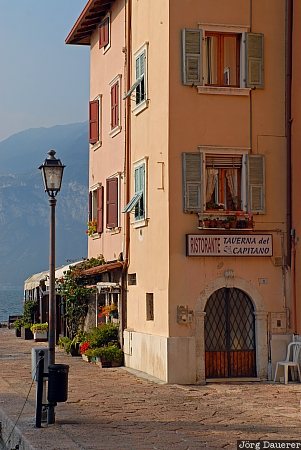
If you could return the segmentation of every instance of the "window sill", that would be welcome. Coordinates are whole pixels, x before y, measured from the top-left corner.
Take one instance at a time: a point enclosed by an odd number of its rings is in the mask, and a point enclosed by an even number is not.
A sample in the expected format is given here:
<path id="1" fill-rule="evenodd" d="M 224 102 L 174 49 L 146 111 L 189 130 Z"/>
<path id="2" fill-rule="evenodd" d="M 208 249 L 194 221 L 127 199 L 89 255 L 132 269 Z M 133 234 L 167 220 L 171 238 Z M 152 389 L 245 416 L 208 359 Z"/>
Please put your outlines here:
<path id="1" fill-rule="evenodd" d="M 109 233 L 111 235 L 119 234 L 121 231 L 121 227 L 116 227 L 114 228 L 108 228 L 106 229 L 106 233 Z"/>
<path id="2" fill-rule="evenodd" d="M 139 114 L 148 107 L 149 100 L 146 100 L 137 105 L 133 108 L 132 112 L 134 115 L 138 115 Z"/>
<path id="3" fill-rule="evenodd" d="M 150 219 L 142 219 L 131 223 L 132 226 L 133 224 L 133 228 L 136 229 L 144 227 L 148 225 L 148 220 Z"/>
<path id="4" fill-rule="evenodd" d="M 102 141 L 98 141 L 98 142 L 94 144 L 90 144 L 90 146 L 91 150 L 95 151 L 102 146 Z"/>
<path id="5" fill-rule="evenodd" d="M 116 127 L 109 132 L 109 136 L 112 137 L 113 137 L 120 133 L 122 128 L 120 125 Z"/>
<path id="6" fill-rule="evenodd" d="M 249 88 L 244 88 L 226 87 L 206 86 L 197 86 L 198 93 L 201 94 L 209 94 L 220 95 L 249 96 L 250 94 L 251 89 Z"/>
<path id="7" fill-rule="evenodd" d="M 205 216 L 207 215 L 212 216 L 239 216 L 243 218 L 250 215 L 249 214 L 249 213 L 245 211 L 241 210 L 234 210 L 234 211 L 222 209 L 207 209 L 209 210 L 205 210 L 201 213 L 198 213 L 199 218 L 201 219 Z"/>
<path id="8" fill-rule="evenodd" d="M 91 236 L 88 236 L 92 238 L 92 240 L 94 240 L 99 239 L 101 236 L 101 234 L 97 233 L 92 234 Z"/>
<path id="9" fill-rule="evenodd" d="M 200 227 L 196 227 L 200 230 L 218 231 L 223 232 L 233 231 L 235 232 L 254 231 L 254 227 L 236 228 L 217 227 L 213 227 L 199 226 Z"/>

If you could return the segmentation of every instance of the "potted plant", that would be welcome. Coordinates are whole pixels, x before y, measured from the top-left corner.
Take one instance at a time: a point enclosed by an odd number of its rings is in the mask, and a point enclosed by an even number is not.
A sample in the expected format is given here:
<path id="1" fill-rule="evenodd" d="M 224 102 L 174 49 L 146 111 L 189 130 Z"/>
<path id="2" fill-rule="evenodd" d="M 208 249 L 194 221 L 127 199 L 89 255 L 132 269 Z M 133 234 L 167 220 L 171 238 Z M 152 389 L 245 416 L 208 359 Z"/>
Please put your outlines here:
<path id="1" fill-rule="evenodd" d="M 228 219 L 230 227 L 230 229 L 235 229 L 236 227 L 236 216 L 229 216 Z"/>
<path id="2" fill-rule="evenodd" d="M 94 357 L 96 357 L 96 363 L 101 367 L 117 367 L 122 365 L 123 361 L 123 351 L 115 344 L 111 345 L 110 345 L 94 349 L 93 354 Z"/>
<path id="3" fill-rule="evenodd" d="M 86 341 L 80 344 L 80 354 L 82 355 L 82 359 L 86 361 L 90 362 L 91 358 L 91 357 L 88 356 L 90 355 L 86 355 L 87 350 L 91 349 L 90 348 L 90 342 L 88 341 Z"/>
<path id="4" fill-rule="evenodd" d="M 96 232 L 97 234 L 97 221 L 95 220 L 91 220 L 87 222 L 87 227 L 86 234 L 88 234 L 88 236 L 93 236 Z"/>
<path id="5" fill-rule="evenodd" d="M 71 356 L 81 356 L 80 351 L 80 347 L 81 343 L 86 341 L 87 337 L 87 333 L 82 331 L 79 331 L 71 341 L 70 346 L 70 352 Z"/>
<path id="6" fill-rule="evenodd" d="M 208 216 L 207 218 L 204 218 L 203 221 L 203 227 L 206 228 L 210 228 L 210 224 L 211 220 Z"/>
<path id="7" fill-rule="evenodd" d="M 26 340 L 32 340 L 34 338 L 31 329 L 32 323 L 24 322 L 23 322 L 21 330 L 21 337 Z"/>
<path id="8" fill-rule="evenodd" d="M 47 341 L 48 337 L 48 324 L 47 322 L 45 323 L 36 323 L 31 326 L 31 330 L 33 334 L 34 338 L 35 341 L 38 342 Z"/>
<path id="9" fill-rule="evenodd" d="M 71 353 L 70 352 L 71 344 L 72 340 L 68 337 L 66 336 L 62 336 L 64 337 L 60 337 L 58 341 L 58 344 L 61 349 L 64 349 L 67 354 Z"/>
<path id="10" fill-rule="evenodd" d="M 21 329 L 23 325 L 23 319 L 18 319 L 13 322 L 13 328 L 15 329 L 16 337 L 21 337 Z"/>

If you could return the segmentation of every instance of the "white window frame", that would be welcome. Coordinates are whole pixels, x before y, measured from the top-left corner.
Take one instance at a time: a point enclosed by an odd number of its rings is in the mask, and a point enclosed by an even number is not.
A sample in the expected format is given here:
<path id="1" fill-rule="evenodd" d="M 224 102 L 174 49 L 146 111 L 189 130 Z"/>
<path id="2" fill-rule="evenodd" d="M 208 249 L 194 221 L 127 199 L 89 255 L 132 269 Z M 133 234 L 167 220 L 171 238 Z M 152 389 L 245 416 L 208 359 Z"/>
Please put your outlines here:
<path id="1" fill-rule="evenodd" d="M 115 128 L 111 129 L 109 133 L 110 137 L 113 137 L 120 133 L 122 129 L 121 122 L 121 82 L 122 76 L 123 75 L 119 74 L 109 83 L 110 89 L 110 95 L 111 93 L 111 89 L 117 82 L 119 86 L 119 92 L 118 111 L 118 124 Z M 110 96 L 110 103 L 111 101 L 111 94 Z"/>
<path id="2" fill-rule="evenodd" d="M 246 68 L 245 64 L 246 44 L 245 33 L 250 32 L 250 27 L 231 25 L 226 25 L 213 24 L 201 23 L 203 24 L 198 24 L 198 28 L 202 30 L 203 34 L 202 39 L 202 58 L 201 62 L 203 68 L 206 63 L 207 54 L 206 49 L 205 36 L 206 32 L 227 33 L 241 34 L 240 56 L 240 87 L 215 86 L 209 86 L 201 85 L 197 86 L 198 94 L 205 94 L 230 95 L 249 96 L 251 89 L 246 87 Z M 204 75 L 203 80 L 204 82 Z"/>
<path id="3" fill-rule="evenodd" d="M 90 149 L 94 151 L 101 147 L 102 145 L 102 102 L 102 94 L 97 95 L 92 101 L 98 101 L 99 108 L 99 112 L 98 116 L 99 120 L 98 129 L 99 130 L 98 137 L 98 141 L 94 144 L 90 144 Z"/>
<path id="4" fill-rule="evenodd" d="M 246 213 L 248 210 L 248 202 L 247 171 L 247 167 L 246 158 L 250 150 L 242 148 L 233 148 L 219 147 L 203 146 L 198 148 L 200 152 L 203 155 L 202 160 L 202 171 L 203 175 L 202 186 L 202 194 L 203 214 L 207 215 L 210 214 L 220 215 L 238 212 L 240 211 Z M 225 210 L 219 210 L 215 211 L 206 209 L 206 154 L 210 154 L 223 155 L 227 156 L 231 154 L 237 155 L 242 157 L 241 178 L 241 201 L 242 209 L 237 211 Z"/>
<path id="5" fill-rule="evenodd" d="M 148 107 L 149 100 L 148 97 L 148 43 L 147 41 L 144 45 L 138 49 L 134 54 L 134 62 L 133 72 L 135 75 L 135 83 L 132 85 L 136 87 L 133 89 L 134 95 L 134 101 L 135 105 L 132 110 L 132 112 L 136 115 L 137 115 Z M 143 75 L 144 85 L 145 97 L 143 101 L 142 101 L 138 104 L 136 104 L 136 91 L 138 79 L 137 80 L 136 67 L 136 63 L 137 59 L 141 57 L 143 53 L 145 54 L 144 59 L 145 57 L 144 66 L 144 77 Z"/>

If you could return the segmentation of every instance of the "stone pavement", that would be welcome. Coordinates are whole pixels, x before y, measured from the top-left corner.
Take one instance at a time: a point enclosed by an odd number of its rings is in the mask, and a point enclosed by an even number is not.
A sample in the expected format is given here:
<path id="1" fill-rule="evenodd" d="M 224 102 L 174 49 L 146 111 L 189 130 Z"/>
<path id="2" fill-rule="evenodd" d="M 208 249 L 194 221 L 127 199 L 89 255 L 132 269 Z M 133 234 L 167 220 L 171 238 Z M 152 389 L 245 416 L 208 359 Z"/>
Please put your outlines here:
<path id="1" fill-rule="evenodd" d="M 34 345 L 43 346 L 43 344 L 16 338 L 13 330 L 0 328 L 0 420 L 4 442 L 11 435 L 6 445 L 7 449 L 34 450 L 60 449 L 67 450 L 103 450 L 145 450 L 236 449 L 237 439 L 285 440 L 301 440 L 301 416 L 300 411 L 301 385 L 292 383 L 288 385 L 256 382 L 252 383 L 207 384 L 206 386 L 184 386 L 160 384 L 145 378 L 139 377 L 123 368 L 101 369 L 78 358 L 73 358 L 58 350 L 56 354 L 56 362 L 70 365 L 68 402 L 56 406 L 56 423 L 39 429 L 35 429 L 35 383 L 31 389 L 31 349 Z"/>

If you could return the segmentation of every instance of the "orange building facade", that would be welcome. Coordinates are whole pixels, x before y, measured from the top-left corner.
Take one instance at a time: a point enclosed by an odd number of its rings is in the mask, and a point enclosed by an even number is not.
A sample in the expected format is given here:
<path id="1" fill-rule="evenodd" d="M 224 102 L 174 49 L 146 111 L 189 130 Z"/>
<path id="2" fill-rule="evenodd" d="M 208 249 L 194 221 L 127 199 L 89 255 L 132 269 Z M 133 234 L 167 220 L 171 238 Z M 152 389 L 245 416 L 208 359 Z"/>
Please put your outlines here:
<path id="1" fill-rule="evenodd" d="M 291 52 L 298 44 L 298 30 L 293 27 L 292 17 L 300 17 L 299 5 L 283 0 L 151 0 L 90 0 L 65 41 L 69 44 L 87 45 L 91 48 L 89 122 L 90 152 L 89 190 L 90 216 L 89 257 L 104 256 L 107 267 L 101 269 L 102 296 L 118 303 L 126 366 L 145 372 L 167 382 L 189 384 L 224 378 L 272 379 L 276 361 L 284 356 L 287 343 L 299 329 L 297 300 L 300 287 L 298 279 L 298 164 L 298 128 L 291 125 L 292 114 L 298 116 L 297 82 L 299 66 L 292 64 Z"/>

